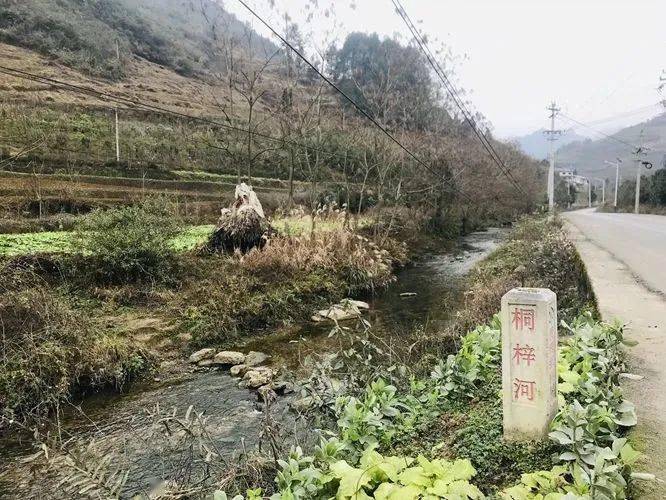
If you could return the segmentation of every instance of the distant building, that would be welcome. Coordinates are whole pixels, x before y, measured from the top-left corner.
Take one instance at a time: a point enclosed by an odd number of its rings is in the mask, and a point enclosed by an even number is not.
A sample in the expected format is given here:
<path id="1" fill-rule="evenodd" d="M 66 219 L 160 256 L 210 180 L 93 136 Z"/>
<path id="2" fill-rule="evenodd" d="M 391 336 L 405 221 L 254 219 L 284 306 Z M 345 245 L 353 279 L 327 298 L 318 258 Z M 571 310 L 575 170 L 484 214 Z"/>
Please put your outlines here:
<path id="1" fill-rule="evenodd" d="M 558 171 L 559 176 L 569 183 L 576 186 L 581 186 L 586 184 L 588 180 L 584 177 L 579 175 L 572 171 Z"/>

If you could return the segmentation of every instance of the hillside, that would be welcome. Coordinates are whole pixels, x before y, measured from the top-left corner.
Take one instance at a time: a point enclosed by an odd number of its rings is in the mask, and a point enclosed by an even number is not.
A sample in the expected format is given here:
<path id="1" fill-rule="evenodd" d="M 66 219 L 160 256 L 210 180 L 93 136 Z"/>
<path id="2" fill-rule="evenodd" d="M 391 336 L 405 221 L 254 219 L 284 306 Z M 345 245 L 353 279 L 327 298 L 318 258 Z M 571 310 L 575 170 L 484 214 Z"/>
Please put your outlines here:
<path id="1" fill-rule="evenodd" d="M 514 141 L 517 142 L 523 152 L 538 160 L 548 159 L 550 152 L 550 144 L 543 128 L 530 134 L 515 138 Z M 568 131 L 561 135 L 556 143 L 556 147 L 560 147 L 578 141 L 586 139 L 572 131 Z"/>
<path id="2" fill-rule="evenodd" d="M 558 166 L 575 168 L 580 175 L 615 179 L 615 168 L 604 164 L 605 160 L 614 161 L 617 157 L 624 161 L 624 171 L 629 175 L 633 175 L 635 171 L 633 164 L 634 157 L 631 145 L 637 146 L 642 143 L 648 150 L 644 160 L 652 162 L 655 167 L 650 170 L 644 170 L 646 175 L 650 175 L 662 167 L 666 153 L 666 114 L 662 114 L 648 121 L 622 129 L 611 137 L 595 140 L 588 139 L 584 141 L 572 143 L 562 147 L 558 151 L 557 160 Z"/>
<path id="3" fill-rule="evenodd" d="M 131 202 L 160 193 L 176 199 L 186 215 L 210 223 L 219 209 L 219 198 L 241 179 L 262 190 L 262 201 L 272 209 L 298 204 L 314 209 L 328 203 L 345 204 L 358 213 L 377 204 L 419 206 L 447 225 L 468 225 L 479 218 L 504 220 L 533 205 L 543 192 L 542 174 L 533 161 L 511 146 L 494 140 L 495 147 L 530 196 L 516 198 L 514 177 L 502 174 L 466 124 L 455 119 L 443 98 L 440 85 L 418 48 L 397 39 L 366 33 L 351 33 L 343 43 L 327 49 L 327 76 L 352 93 L 366 112 L 376 117 L 400 139 L 400 146 L 373 126 L 302 63 L 283 53 L 212 2 L 128 0 L 91 1 L 65 0 L 11 1 L 2 5 L 0 64 L 0 72 L 0 165 L 7 186 L 0 199 L 0 212 L 38 217 L 64 212 L 83 212 L 97 206 Z M 286 27 L 289 38 L 307 54 L 300 27 L 292 24 Z M 120 40 L 121 62 L 116 61 L 115 40 Z M 119 156 L 116 160 L 116 108 Z M 486 172 L 497 171 L 490 184 Z"/>
<path id="4" fill-rule="evenodd" d="M 224 29 L 223 35 L 241 37 L 249 30 L 245 25 L 212 1 L 195 2 L 187 0 L 7 0 L 0 4 L 0 41 L 34 50 L 60 63 L 79 69 L 88 74 L 113 79 L 120 79 L 126 76 L 126 62 L 135 56 L 171 69 L 182 75 L 191 75 L 217 69 L 221 62 L 215 52 L 218 34 L 215 30 Z M 269 41 L 251 32 L 252 49 L 272 51 L 276 47 Z M 119 45 L 121 61 L 117 60 L 116 41 Z"/>

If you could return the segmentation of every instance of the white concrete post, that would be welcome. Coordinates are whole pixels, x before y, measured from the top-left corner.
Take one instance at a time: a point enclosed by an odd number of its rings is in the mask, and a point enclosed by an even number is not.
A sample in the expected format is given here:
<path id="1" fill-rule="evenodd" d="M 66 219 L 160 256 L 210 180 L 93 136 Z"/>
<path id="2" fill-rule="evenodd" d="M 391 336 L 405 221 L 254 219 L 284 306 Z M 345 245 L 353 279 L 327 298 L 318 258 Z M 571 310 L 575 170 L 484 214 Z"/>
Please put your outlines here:
<path id="1" fill-rule="evenodd" d="M 504 438 L 511 441 L 524 440 L 540 440 L 547 436 L 549 426 L 557 411 L 557 305 L 555 293 L 547 289 L 531 288 L 517 288 L 506 293 L 502 299 L 501 319 L 502 323 L 502 370 Z"/>

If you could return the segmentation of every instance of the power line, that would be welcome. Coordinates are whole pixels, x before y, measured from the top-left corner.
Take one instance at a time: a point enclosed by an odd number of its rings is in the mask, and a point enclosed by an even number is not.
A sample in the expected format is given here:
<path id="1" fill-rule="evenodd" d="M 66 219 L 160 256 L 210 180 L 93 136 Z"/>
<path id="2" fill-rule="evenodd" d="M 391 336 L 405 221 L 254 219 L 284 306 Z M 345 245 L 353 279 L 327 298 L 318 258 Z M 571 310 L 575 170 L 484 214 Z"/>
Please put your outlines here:
<path id="1" fill-rule="evenodd" d="M 390 140 L 396 144 L 414 160 L 423 167 L 434 175 L 439 177 L 438 173 L 395 138 L 392 134 L 332 81 L 327 77 L 305 57 L 302 53 L 280 34 L 266 21 L 250 7 L 247 3 L 242 0 L 237 1 L 244 7 L 269 30 L 285 45 L 307 64 L 309 68 L 313 71 L 332 88 L 341 95 L 360 113 L 387 136 Z"/>
<path id="2" fill-rule="evenodd" d="M 642 114 L 659 106 L 662 106 L 664 101 L 660 101 L 655 103 L 619 113 L 605 118 L 597 119 L 592 121 L 588 121 L 587 124 L 588 126 L 597 125 L 608 122 L 614 121 L 620 119 Z"/>
<path id="3" fill-rule="evenodd" d="M 635 145 L 620 139 L 612 135 L 607 134 L 596 129 L 584 123 L 572 118 L 565 114 L 560 112 L 559 115 L 568 120 L 592 131 L 600 135 L 636 150 L 640 148 Z"/>
<path id="4" fill-rule="evenodd" d="M 397 11 L 412 34 L 419 46 L 426 56 L 429 63 L 442 82 L 466 120 L 488 154 L 500 170 L 515 187 L 519 191 L 526 196 L 526 194 L 511 172 L 506 166 L 488 139 L 478 129 L 471 115 L 458 95 L 456 90 L 437 61 L 428 47 L 427 42 L 423 39 L 409 16 L 399 0 L 392 0 Z"/>
<path id="5" fill-rule="evenodd" d="M 95 97 L 108 101 L 125 105 L 130 109 L 137 109 L 137 105 L 145 110 L 179 117 L 246 134 L 250 132 L 255 136 L 282 144 L 286 144 L 336 157 L 344 157 L 339 153 L 328 151 L 292 140 L 281 138 L 231 125 L 206 118 L 187 114 L 140 101 L 100 91 L 88 87 L 72 84 L 55 79 L 0 65 L 0 73 L 41 83 L 48 83 L 63 90 Z"/>
<path id="6" fill-rule="evenodd" d="M 603 123 L 615 121 L 622 118 L 627 118 L 633 116 L 644 114 L 648 111 L 656 107 L 665 105 L 666 101 L 659 101 L 659 102 L 649 105 L 637 108 L 613 115 L 608 117 L 587 122 L 585 125 L 588 127 L 595 125 L 599 125 Z M 568 133 L 577 129 L 581 127 L 581 125 L 573 125 L 567 129 L 566 129 L 565 133 Z"/>

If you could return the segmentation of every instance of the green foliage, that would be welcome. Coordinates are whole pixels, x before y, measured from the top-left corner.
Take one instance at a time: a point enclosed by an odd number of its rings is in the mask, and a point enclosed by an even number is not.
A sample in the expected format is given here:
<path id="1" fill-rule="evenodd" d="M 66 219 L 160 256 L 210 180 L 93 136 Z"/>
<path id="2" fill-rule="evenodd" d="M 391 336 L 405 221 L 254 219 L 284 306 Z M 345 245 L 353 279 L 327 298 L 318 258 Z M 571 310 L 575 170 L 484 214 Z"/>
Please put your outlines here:
<path id="1" fill-rule="evenodd" d="M 383 352 L 362 339 L 329 361 L 330 370 L 318 370 L 313 375 L 321 384 L 343 388 L 333 392 L 334 437 L 321 443 L 312 456 L 294 448 L 288 459 L 280 462 L 281 470 L 276 479 L 278 490 L 273 499 L 315 498 L 483 498 L 479 485 L 490 492 L 520 477 L 520 483 L 499 492 L 500 497 L 510 500 L 566 500 L 576 498 L 618 500 L 626 499 L 627 481 L 633 464 L 639 455 L 621 434 L 626 427 L 635 424 L 634 406 L 623 400 L 617 386 L 617 375 L 623 367 L 622 330 L 617 326 L 595 322 L 589 313 L 564 326 L 573 334 L 559 350 L 560 412 L 553 422 L 550 442 L 508 443 L 502 439 L 502 414 L 498 380 L 500 333 L 499 320 L 496 316 L 490 325 L 478 327 L 463 338 L 459 352 L 436 367 L 430 380 L 411 379 L 408 388 L 400 385 L 400 373 L 407 371 L 395 365 L 385 367 L 373 360 Z M 419 439 L 418 433 L 431 433 L 437 418 L 462 419 L 450 438 L 443 433 L 444 442 L 424 451 L 416 460 L 408 455 L 381 453 L 406 438 Z M 365 373 L 363 359 L 367 365 L 373 365 L 375 377 L 370 376 L 360 394 L 354 396 L 356 385 L 335 378 L 333 374 L 344 379 L 342 368 L 346 361 L 355 361 L 355 373 Z M 446 452 L 457 457 L 454 461 L 425 458 L 448 444 Z M 376 376 L 377 372 L 396 382 L 392 383 Z M 476 476 L 476 486 L 468 482 Z M 549 469 L 555 461 L 564 462 Z"/>
<path id="2" fill-rule="evenodd" d="M 574 335 L 560 350 L 558 369 L 561 382 L 558 387 L 561 397 L 565 402 L 554 421 L 550 437 L 567 450 L 559 455 L 560 460 L 567 462 L 575 484 L 595 498 L 621 499 L 626 497 L 626 480 L 638 455 L 621 435 L 627 428 L 635 425 L 637 421 L 633 404 L 623 399 L 618 380 L 619 374 L 624 369 L 623 332 L 619 324 L 610 325 L 597 323 L 589 315 L 579 317 L 569 328 Z"/>
<path id="3" fill-rule="evenodd" d="M 474 397 L 482 385 L 487 384 L 496 373 L 501 354 L 501 326 L 499 316 L 495 316 L 490 325 L 479 326 L 463 338 L 460 350 L 454 355 L 449 355 L 445 362 L 440 362 L 433 371 L 432 378 L 437 381 L 442 397 L 462 397 L 469 398 Z"/>
<path id="4" fill-rule="evenodd" d="M 666 206 L 666 169 L 662 168 L 654 173 L 655 174 L 648 178 L 648 184 L 649 200 L 653 205 Z"/>
<path id="5" fill-rule="evenodd" d="M 464 424 L 454 434 L 451 447 L 457 457 L 469 459 L 477 471 L 477 484 L 484 489 L 492 490 L 498 486 L 510 484 L 518 478 L 522 472 L 550 468 L 553 464 L 551 456 L 558 449 L 554 443 L 544 442 L 506 442 L 503 438 L 503 422 L 501 401 L 496 396 L 491 400 L 463 409 Z M 496 395 L 500 392 L 500 385 L 498 381 L 492 385 Z"/>
<path id="6" fill-rule="evenodd" d="M 524 476 L 520 484 L 503 492 L 505 497 L 517 500 L 537 498 L 563 498 L 568 493 L 592 499 L 621 500 L 627 497 L 627 480 L 631 472 L 631 466 L 640 456 L 622 435 L 627 428 L 636 424 L 634 405 L 623 399 L 617 376 L 624 369 L 623 336 L 622 328 L 617 324 L 596 323 L 589 314 L 579 317 L 570 325 L 564 325 L 573 335 L 560 349 L 558 361 L 560 410 L 552 425 L 551 440 L 561 446 L 558 459 L 566 465 Z"/>
<path id="7" fill-rule="evenodd" d="M 585 500 L 591 500 L 591 496 L 581 492 L 577 486 L 569 483 L 567 467 L 561 466 L 557 466 L 549 470 L 543 470 L 531 473 L 525 473 L 521 475 L 521 480 L 519 484 L 505 490 L 499 496 L 505 500 L 527 500 L 531 499 L 544 500 L 569 500 L 567 498 Z"/>
<path id="8" fill-rule="evenodd" d="M 278 491 L 270 500 L 292 500 L 302 498 L 323 498 L 352 499 L 374 498 L 379 500 L 429 498 L 443 498 L 463 500 L 485 498 L 480 490 L 469 482 L 476 473 L 468 460 L 445 461 L 440 459 L 428 460 L 423 455 L 416 458 L 380 455 L 373 447 L 368 447 L 357 461 L 350 462 L 339 458 L 342 450 L 335 441 L 322 441 L 314 457 L 304 456 L 300 448 L 293 449 L 287 460 L 279 460 L 281 469 L 276 478 Z M 332 446 L 336 447 L 332 454 L 324 454 L 323 450 Z M 226 494 L 216 491 L 215 498 L 224 499 Z M 257 490 L 248 490 L 247 498 L 257 494 Z"/>
<path id="9" fill-rule="evenodd" d="M 649 176 L 644 175 L 641 177 L 640 196 L 640 203 L 659 209 L 666 207 L 666 169 L 663 168 L 656 171 L 653 175 Z M 635 202 L 635 194 L 636 184 L 635 180 L 626 180 L 620 184 L 618 191 L 618 207 L 627 210 L 633 210 Z"/>
<path id="10" fill-rule="evenodd" d="M 104 281 L 113 282 L 128 282 L 140 280 L 148 280 L 157 281 L 169 278 L 175 267 L 175 251 L 166 243 L 178 234 L 180 227 L 177 217 L 163 199 L 149 199 L 137 205 L 106 210 L 98 209 L 85 216 L 81 223 L 77 226 L 77 242 L 82 252 L 92 258 L 96 267 L 93 271 Z"/>

